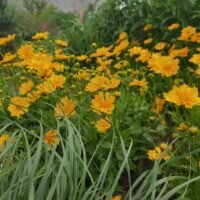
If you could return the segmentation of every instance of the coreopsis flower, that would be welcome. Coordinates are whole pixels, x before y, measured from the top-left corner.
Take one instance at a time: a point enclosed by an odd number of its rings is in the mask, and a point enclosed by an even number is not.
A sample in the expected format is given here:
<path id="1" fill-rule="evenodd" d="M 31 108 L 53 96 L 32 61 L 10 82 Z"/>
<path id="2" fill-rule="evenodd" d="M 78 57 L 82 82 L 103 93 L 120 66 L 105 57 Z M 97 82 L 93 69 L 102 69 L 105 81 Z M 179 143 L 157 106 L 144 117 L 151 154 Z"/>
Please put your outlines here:
<path id="1" fill-rule="evenodd" d="M 196 134 L 198 131 L 199 130 L 198 127 L 194 126 L 192 126 L 188 128 L 189 133 L 192 134 Z"/>
<path id="2" fill-rule="evenodd" d="M 200 43 L 200 32 L 196 32 L 198 33 L 193 34 L 190 39 L 190 41 L 198 43 Z"/>
<path id="3" fill-rule="evenodd" d="M 152 43 L 153 39 L 151 38 L 149 38 L 143 41 L 145 42 L 142 42 L 146 45 Z"/>
<path id="4" fill-rule="evenodd" d="M 26 44 L 22 45 L 18 50 L 17 53 L 21 59 L 27 60 L 27 59 L 31 58 L 34 52 L 34 48 L 33 48 L 32 44 Z"/>
<path id="5" fill-rule="evenodd" d="M 200 76 L 200 65 L 195 71 L 194 73 L 199 76 Z"/>
<path id="6" fill-rule="evenodd" d="M 110 121 L 108 117 L 107 116 L 104 120 L 104 118 L 100 118 L 96 123 L 95 126 L 98 131 L 102 133 L 104 133 L 108 131 L 111 127 Z"/>
<path id="7" fill-rule="evenodd" d="M 78 56 L 75 58 L 79 61 L 83 61 L 87 59 L 89 57 L 86 55 L 81 55 L 79 56 Z"/>
<path id="8" fill-rule="evenodd" d="M 200 66 L 200 53 L 198 54 L 193 54 L 191 58 L 188 60 L 191 62 L 199 66 Z"/>
<path id="9" fill-rule="evenodd" d="M 170 56 L 162 56 L 158 54 L 153 54 L 151 58 L 148 61 L 148 67 L 153 71 L 156 73 L 163 75 L 161 76 L 171 77 L 172 75 L 176 75 L 178 71 L 179 67 L 179 60 L 174 58 Z"/>
<path id="10" fill-rule="evenodd" d="M 74 79 L 80 80 L 84 80 L 90 77 L 90 73 L 85 70 L 82 70 L 80 71 L 72 77 L 76 78 Z"/>
<path id="11" fill-rule="evenodd" d="M 170 49 L 169 55 L 174 58 L 179 57 L 187 57 L 189 52 L 190 51 L 188 47 L 185 47 L 181 49 L 172 49 L 174 48 Z"/>
<path id="12" fill-rule="evenodd" d="M 189 87 L 188 85 L 184 84 L 178 87 L 176 86 L 174 86 L 172 90 L 167 93 L 164 93 L 164 97 L 166 101 L 170 102 L 175 103 L 175 104 L 180 106 L 181 105 L 185 106 L 187 108 L 191 108 L 196 105 L 200 105 L 200 97 L 198 97 L 198 88 L 194 87 Z"/>
<path id="13" fill-rule="evenodd" d="M 7 134 L 2 134 L 4 135 L 0 136 L 0 151 L 2 151 L 4 149 L 6 141 L 9 139 L 9 135 Z"/>
<path id="14" fill-rule="evenodd" d="M 43 39 L 47 39 L 49 35 L 49 32 L 45 31 L 47 32 L 42 32 L 36 33 L 33 37 L 32 35 L 32 39 L 37 40 Z"/>
<path id="15" fill-rule="evenodd" d="M 114 43 L 118 44 L 123 40 L 125 40 L 128 36 L 129 35 L 125 32 L 122 32 L 119 36 L 118 40 Z"/>
<path id="16" fill-rule="evenodd" d="M 176 29 L 180 27 L 180 24 L 176 23 L 171 24 L 169 27 L 168 25 L 168 30 L 171 30 L 169 31 Z"/>
<path id="17" fill-rule="evenodd" d="M 126 39 L 124 40 L 123 40 L 116 46 L 115 47 L 112 53 L 113 53 L 113 55 L 119 56 L 129 45 L 129 41 Z"/>
<path id="18" fill-rule="evenodd" d="M 165 103 L 165 99 L 159 98 L 157 97 L 154 104 L 152 111 L 153 113 L 158 114 L 162 111 Z"/>
<path id="19" fill-rule="evenodd" d="M 109 79 L 104 76 L 95 76 L 95 77 L 90 80 L 90 81 L 86 86 L 85 90 L 90 92 L 94 92 L 99 90 L 103 88 L 104 88 L 105 82 L 108 81 L 108 80 Z"/>
<path id="20" fill-rule="evenodd" d="M 10 34 L 5 37 L 1 37 L 0 40 L 0 46 L 2 46 L 12 41 L 16 38 L 16 34 L 14 33 L 15 34 Z"/>
<path id="21" fill-rule="evenodd" d="M 172 146 L 168 146 L 166 143 L 162 143 L 158 146 L 154 148 L 156 149 L 151 150 L 150 149 L 147 153 L 149 159 L 152 160 L 160 160 L 162 158 L 164 160 L 168 160 L 170 159 L 170 155 L 169 154 L 172 149 Z"/>
<path id="22" fill-rule="evenodd" d="M 20 94 L 24 95 L 25 94 L 31 90 L 33 88 L 34 84 L 30 79 L 29 81 L 22 83 L 19 89 Z"/>
<path id="23" fill-rule="evenodd" d="M 91 103 L 91 107 L 95 113 L 96 112 L 98 114 L 104 113 L 107 114 L 111 114 L 115 107 L 115 103 L 114 105 L 115 100 L 115 96 L 113 96 L 109 93 L 107 92 L 104 94 L 103 92 L 99 92 L 94 98 Z"/>
<path id="24" fill-rule="evenodd" d="M 0 64 L 12 62 L 16 57 L 16 54 L 12 54 L 9 52 L 10 53 L 6 53 L 3 57 L 3 58 L 0 62 Z"/>
<path id="25" fill-rule="evenodd" d="M 147 31 L 151 29 L 152 28 L 152 24 L 150 23 L 146 24 L 144 27 L 144 31 Z"/>
<path id="26" fill-rule="evenodd" d="M 145 78 L 141 80 L 135 79 L 133 79 L 133 81 L 129 83 L 129 86 L 137 86 L 141 87 L 146 88 L 148 84 L 147 80 Z"/>
<path id="27" fill-rule="evenodd" d="M 30 105 L 29 99 L 27 98 L 20 97 L 16 96 L 16 97 L 11 98 L 11 103 L 8 107 L 8 111 L 10 112 L 11 116 L 19 118 L 20 117 L 24 114 L 28 112 L 28 108 Z"/>
<path id="28" fill-rule="evenodd" d="M 56 44 L 62 47 L 67 47 L 69 45 L 68 42 L 57 39 L 55 40 L 54 40 Z"/>
<path id="29" fill-rule="evenodd" d="M 60 118 L 72 116 L 76 113 L 75 111 L 76 103 L 72 100 L 68 99 L 68 97 L 64 97 L 62 98 L 61 98 L 60 102 L 56 104 L 56 106 L 54 110 L 55 112 L 55 116 L 58 118 Z"/>
<path id="30" fill-rule="evenodd" d="M 181 122 L 177 128 L 177 130 L 182 131 L 186 130 L 188 127 L 184 122 Z"/>
<path id="31" fill-rule="evenodd" d="M 164 49 L 166 45 L 166 43 L 164 42 L 160 42 L 158 43 L 153 47 L 157 50 L 160 51 Z"/>
<path id="32" fill-rule="evenodd" d="M 110 78 L 112 79 L 107 79 L 105 82 L 104 89 L 106 90 L 113 89 L 117 88 L 120 84 L 121 81 L 115 78 Z"/>
<path id="33" fill-rule="evenodd" d="M 122 196 L 121 195 L 117 195 L 111 198 L 113 199 L 110 200 L 122 200 Z"/>
<path id="34" fill-rule="evenodd" d="M 46 132 L 44 136 L 44 141 L 48 146 L 50 148 L 55 147 L 60 144 L 60 138 L 58 134 L 57 130 L 49 130 L 51 131 Z"/>
<path id="35" fill-rule="evenodd" d="M 190 39 L 192 35 L 194 35 L 196 32 L 196 28 L 192 26 L 188 26 L 184 28 L 181 30 L 181 36 L 177 39 L 180 40 L 186 41 Z"/>
<path id="36" fill-rule="evenodd" d="M 148 61 L 150 59 L 151 55 L 151 53 L 146 49 L 142 49 L 141 53 L 139 55 L 135 60 L 136 62 L 140 62 L 144 63 Z"/>
<path id="37" fill-rule="evenodd" d="M 113 47 L 114 46 L 110 46 L 108 47 L 104 47 L 96 49 L 96 52 L 91 54 L 90 53 L 90 57 L 101 57 L 105 56 L 106 57 L 110 57 L 112 55 L 110 51 Z"/>

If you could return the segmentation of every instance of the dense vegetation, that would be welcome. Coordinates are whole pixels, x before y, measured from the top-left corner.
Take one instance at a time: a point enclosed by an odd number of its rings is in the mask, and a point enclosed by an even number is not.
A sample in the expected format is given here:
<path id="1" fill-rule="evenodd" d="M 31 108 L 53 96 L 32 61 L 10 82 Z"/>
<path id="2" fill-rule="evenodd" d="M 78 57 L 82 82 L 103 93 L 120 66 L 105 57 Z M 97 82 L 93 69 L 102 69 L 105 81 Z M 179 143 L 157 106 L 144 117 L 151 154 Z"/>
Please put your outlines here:
<path id="1" fill-rule="evenodd" d="M 12 30 L 8 27 L 1 31 L 0 44 L 0 76 L 0 146 L 0 189 L 1 199 L 32 199 L 111 200 L 134 199 L 139 200 L 198 199 L 200 180 L 200 150 L 199 146 L 200 132 L 200 99 L 199 95 L 200 75 L 200 28 L 198 22 L 200 17 L 198 0 L 173 1 L 145 0 L 147 1 L 109 0 L 99 7 L 91 6 L 85 13 L 84 21 L 80 21 L 76 15 L 62 13 L 44 3 L 42 11 L 27 3 L 26 7 L 31 9 L 22 13 L 31 18 L 5 18 L 13 8 L 9 7 L 5 1 L 0 6 L 4 14 L 0 16 L 8 24 L 12 24 Z M 27 28 L 31 23 L 35 23 L 36 31 Z M 40 26 L 42 22 L 49 22 L 48 26 Z M 23 15 L 16 11 L 15 16 Z M 22 19 L 19 24 L 14 20 Z M 46 21 L 51 16 L 51 21 Z"/>

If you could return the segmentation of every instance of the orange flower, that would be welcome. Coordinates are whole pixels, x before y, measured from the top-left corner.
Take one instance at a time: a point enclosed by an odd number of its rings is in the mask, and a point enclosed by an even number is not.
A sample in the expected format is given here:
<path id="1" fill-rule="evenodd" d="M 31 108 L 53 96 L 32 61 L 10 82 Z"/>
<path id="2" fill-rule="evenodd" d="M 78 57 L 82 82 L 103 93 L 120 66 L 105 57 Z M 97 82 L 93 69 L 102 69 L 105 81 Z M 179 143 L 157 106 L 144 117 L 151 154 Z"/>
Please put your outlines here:
<path id="1" fill-rule="evenodd" d="M 58 40 L 54 40 L 56 44 L 62 47 L 67 47 L 68 45 L 68 43 L 64 41 L 60 40 L 56 39 Z"/>
<path id="2" fill-rule="evenodd" d="M 166 45 L 166 43 L 164 42 L 161 42 L 157 43 L 154 47 L 155 49 L 159 51 L 164 49 Z"/>
<path id="3" fill-rule="evenodd" d="M 43 39 L 47 39 L 49 34 L 49 32 L 45 31 L 47 32 L 42 32 L 36 33 L 33 37 L 32 35 L 32 39 L 36 40 Z"/>
<path id="4" fill-rule="evenodd" d="M 198 97 L 198 88 L 194 87 L 189 87 L 188 85 L 184 84 L 178 87 L 176 86 L 174 86 L 172 90 L 167 93 L 164 93 L 164 96 L 166 101 L 174 103 L 180 106 L 180 105 L 184 105 L 187 108 L 191 108 L 196 105 L 200 105 L 200 97 Z"/>
<path id="5" fill-rule="evenodd" d="M 146 31 L 152 28 L 152 24 L 150 23 L 146 24 L 144 27 L 144 31 Z"/>
<path id="6" fill-rule="evenodd" d="M 4 135 L 0 136 L 0 150 L 2 151 L 4 149 L 6 141 L 9 139 L 9 135 L 7 134 L 2 134 Z"/>
<path id="7" fill-rule="evenodd" d="M 150 149 L 147 153 L 149 159 L 152 160 L 160 160 L 161 158 L 165 160 L 169 160 L 170 158 L 169 152 L 171 151 L 172 147 L 173 146 L 169 146 L 169 148 L 168 145 L 165 143 L 161 143 L 160 146 L 155 147 L 155 149 L 151 150 Z M 168 148 L 168 150 L 167 152 L 164 152 L 166 148 Z"/>
<path id="8" fill-rule="evenodd" d="M 144 40 L 143 44 L 144 42 L 144 44 L 148 44 L 152 43 L 153 39 L 151 38 Z"/>
<path id="9" fill-rule="evenodd" d="M 68 97 L 63 97 L 58 104 L 56 104 L 55 110 L 55 114 L 57 118 L 67 117 L 71 116 L 75 114 L 75 110 L 76 104 L 74 101 L 68 99 Z"/>
<path id="10" fill-rule="evenodd" d="M 109 130 L 111 126 L 111 124 L 109 122 L 108 116 L 107 118 L 104 119 L 104 118 L 99 119 L 96 123 L 95 126 L 98 131 L 102 133 L 108 132 L 106 131 Z"/>
<path id="11" fill-rule="evenodd" d="M 31 90 L 34 84 L 33 83 L 30 79 L 29 81 L 22 83 L 19 89 L 19 90 L 21 94 L 25 94 Z"/>
<path id="12" fill-rule="evenodd" d="M 108 78 L 106 81 L 104 87 L 105 90 L 113 89 L 118 87 L 121 81 L 117 79 L 113 78 L 109 80 Z"/>
<path id="13" fill-rule="evenodd" d="M 133 81 L 129 83 L 129 86 L 137 86 L 141 87 L 146 88 L 148 83 L 146 80 L 146 79 L 139 80 L 137 79 L 133 79 Z"/>
<path id="14" fill-rule="evenodd" d="M 91 108 L 92 106 L 93 111 L 99 114 L 103 113 L 107 114 L 111 114 L 115 107 L 114 100 L 115 102 L 115 97 L 110 95 L 110 93 L 106 92 L 105 94 L 102 92 L 101 92 L 95 96 L 91 103 Z"/>
<path id="15" fill-rule="evenodd" d="M 85 90 L 90 92 L 94 92 L 99 90 L 103 88 L 105 84 L 106 80 L 107 81 L 109 80 L 104 76 L 97 76 L 93 78 L 92 78 L 88 84 L 87 83 L 86 88 Z"/>
<path id="16" fill-rule="evenodd" d="M 157 97 L 155 101 L 154 106 L 152 110 L 153 113 L 158 114 L 162 111 L 164 106 L 165 100 L 166 99 L 162 99 Z"/>
<path id="17" fill-rule="evenodd" d="M 57 130 L 51 130 L 47 132 L 44 136 L 44 140 L 45 142 L 50 148 L 56 146 L 60 144 L 60 137 L 58 135 Z"/>
<path id="18" fill-rule="evenodd" d="M 113 197 L 112 196 L 112 200 L 122 200 L 122 196 L 121 195 L 117 195 Z"/>
<path id="19" fill-rule="evenodd" d="M 179 28 L 180 24 L 176 23 L 171 24 L 169 27 L 168 25 L 168 30 L 171 30 L 169 31 Z"/>
<path id="20" fill-rule="evenodd" d="M 8 106 L 8 110 L 11 114 L 11 116 L 19 118 L 21 116 L 27 112 L 28 112 L 28 108 L 30 105 L 29 99 L 28 98 L 16 97 L 18 96 L 11 98 L 11 103 L 13 103 Z"/>
<path id="21" fill-rule="evenodd" d="M 162 56 L 158 54 L 153 54 L 151 58 L 148 62 L 149 65 L 148 66 L 150 69 L 156 73 L 161 74 L 163 76 L 169 77 L 173 75 L 177 74 L 179 67 L 179 60 L 174 58 L 170 56 Z"/>
<path id="22" fill-rule="evenodd" d="M 182 40 L 187 40 L 185 41 L 189 40 L 192 35 L 196 33 L 196 28 L 192 26 L 188 26 L 184 28 L 183 28 L 181 32 L 181 36 L 177 39 Z"/>

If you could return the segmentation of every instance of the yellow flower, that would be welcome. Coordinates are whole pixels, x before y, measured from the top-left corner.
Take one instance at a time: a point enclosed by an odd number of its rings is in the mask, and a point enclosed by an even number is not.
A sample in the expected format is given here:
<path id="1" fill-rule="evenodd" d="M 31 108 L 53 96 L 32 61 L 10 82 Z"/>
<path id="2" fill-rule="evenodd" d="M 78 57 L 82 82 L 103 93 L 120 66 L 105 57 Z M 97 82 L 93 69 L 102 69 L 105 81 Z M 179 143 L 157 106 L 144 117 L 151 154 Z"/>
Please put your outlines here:
<path id="1" fill-rule="evenodd" d="M 147 153 L 149 159 L 152 160 L 160 160 L 162 158 L 164 160 L 169 160 L 170 158 L 169 152 L 172 150 L 172 146 L 170 146 L 168 147 L 166 143 L 162 143 L 158 146 L 154 148 L 156 149 L 151 150 L 150 149 Z M 168 148 L 167 152 L 165 152 L 166 150 L 166 148 Z"/>
<path id="2" fill-rule="evenodd" d="M 2 46 L 12 41 L 16 38 L 16 34 L 14 33 L 15 34 L 10 34 L 5 37 L 0 38 L 0 46 Z"/>
<path id="3" fill-rule="evenodd" d="M 79 61 L 83 61 L 87 59 L 89 57 L 86 55 L 81 55 L 79 56 L 78 56 L 75 58 Z"/>
<path id="4" fill-rule="evenodd" d="M 146 24 L 144 27 L 144 31 L 146 31 L 152 28 L 152 24 L 150 23 Z"/>
<path id="5" fill-rule="evenodd" d="M 75 111 L 76 103 L 73 101 L 68 99 L 68 97 L 64 97 L 62 98 L 61 98 L 60 102 L 57 104 L 56 105 L 55 109 L 54 109 L 56 117 L 58 118 L 67 117 L 74 115 L 76 113 Z"/>
<path id="6" fill-rule="evenodd" d="M 177 130 L 182 131 L 186 130 L 188 127 L 184 122 L 182 122 L 179 124 L 179 128 L 178 126 Z"/>
<path id="7" fill-rule="evenodd" d="M 0 61 L 0 65 L 2 63 L 8 63 L 12 61 L 16 58 L 16 54 L 6 53 L 3 57 L 4 58 Z"/>
<path id="8" fill-rule="evenodd" d="M 192 26 L 188 26 L 184 28 L 183 28 L 181 32 L 181 36 L 177 39 L 179 40 L 183 40 L 185 41 L 189 40 L 192 35 L 196 33 L 196 28 Z"/>
<path id="9" fill-rule="evenodd" d="M 129 86 L 135 86 L 144 87 L 145 88 L 146 87 L 148 83 L 145 78 L 141 80 L 135 79 L 133 79 L 133 81 L 129 83 Z"/>
<path id="10" fill-rule="evenodd" d="M 151 38 L 144 40 L 143 44 L 144 43 L 146 45 L 152 43 L 153 39 Z"/>
<path id="11" fill-rule="evenodd" d="M 153 113 L 158 114 L 162 111 L 165 103 L 165 99 L 162 99 L 157 97 L 154 104 L 152 111 Z"/>
<path id="12" fill-rule="evenodd" d="M 57 39 L 58 40 L 54 40 L 56 44 L 62 47 L 67 47 L 68 45 L 68 43 L 64 41 Z"/>
<path id="13" fill-rule="evenodd" d="M 108 78 L 105 82 L 104 89 L 106 90 L 113 89 L 118 87 L 121 81 L 117 79 L 113 78 L 109 79 Z"/>
<path id="14" fill-rule="evenodd" d="M 111 125 L 108 118 L 103 119 L 105 118 L 101 118 L 96 122 L 95 126 L 98 131 L 102 133 L 108 132 L 106 131 L 109 130 L 111 127 Z"/>
<path id="15" fill-rule="evenodd" d="M 34 84 L 30 79 L 29 81 L 22 83 L 19 89 L 19 90 L 21 94 L 25 94 L 31 90 L 34 85 Z"/>
<path id="16" fill-rule="evenodd" d="M 97 76 L 93 78 L 92 78 L 88 84 L 87 83 L 86 88 L 85 90 L 90 92 L 94 92 L 99 90 L 103 88 L 104 88 L 105 82 L 109 80 L 104 76 Z"/>
<path id="17" fill-rule="evenodd" d="M 34 48 L 33 48 L 32 44 L 26 44 L 22 45 L 18 50 L 17 53 L 21 59 L 27 60 L 27 59 L 31 58 L 34 52 Z"/>
<path id="18" fill-rule="evenodd" d="M 117 195 L 111 198 L 113 199 L 110 200 L 122 200 L 122 196 L 121 195 Z"/>
<path id="19" fill-rule="evenodd" d="M 9 139 L 9 135 L 7 134 L 2 134 L 4 135 L 0 136 L 0 150 L 2 151 L 4 149 L 6 141 Z"/>
<path id="20" fill-rule="evenodd" d="M 168 30 L 171 30 L 169 31 L 179 28 L 180 24 L 176 23 L 171 24 L 169 27 L 168 25 Z"/>
<path id="21" fill-rule="evenodd" d="M 110 93 L 106 92 L 105 94 L 102 92 L 98 93 L 100 94 L 95 95 L 95 96 L 91 103 L 91 108 L 92 106 L 93 111 L 99 114 L 103 113 L 107 114 L 111 114 L 115 107 L 114 101 L 115 103 L 115 97 L 110 95 Z"/>
<path id="22" fill-rule="evenodd" d="M 199 66 L 200 66 L 200 54 L 193 54 L 191 58 L 188 60 L 191 62 Z"/>
<path id="23" fill-rule="evenodd" d="M 13 103 L 8 106 L 8 110 L 11 114 L 11 116 L 19 118 L 21 116 L 27 112 L 28 112 L 28 108 L 30 105 L 29 99 L 28 98 L 16 97 L 18 96 L 11 98 L 11 103 Z"/>
<path id="24" fill-rule="evenodd" d="M 45 31 L 47 32 L 42 32 L 36 33 L 33 37 L 32 35 L 32 39 L 36 40 L 43 39 L 47 39 L 49 35 L 49 32 Z"/>
<path id="25" fill-rule="evenodd" d="M 50 148 L 51 148 L 60 144 L 60 136 L 59 138 L 57 130 L 51 130 L 47 132 L 46 132 L 44 136 L 44 140 L 45 142 L 49 147 Z"/>
<path id="26" fill-rule="evenodd" d="M 148 64 L 149 64 L 148 67 L 153 71 L 156 73 L 163 75 L 161 76 L 171 77 L 172 75 L 176 75 L 178 71 L 179 67 L 179 60 L 174 58 L 170 56 L 162 56 L 158 54 L 153 54 L 151 58 L 149 59 Z"/>
<path id="27" fill-rule="evenodd" d="M 166 43 L 164 42 L 161 42 L 157 43 L 154 47 L 155 49 L 159 51 L 164 49 L 166 45 Z"/>
<path id="28" fill-rule="evenodd" d="M 177 105 L 183 105 L 187 108 L 191 108 L 196 105 L 200 105 L 200 98 L 198 96 L 198 88 L 194 87 L 189 87 L 188 85 L 184 84 L 178 87 L 176 86 L 174 86 L 172 90 L 167 93 L 164 93 L 164 97 L 166 101 L 174 103 Z"/>
<path id="29" fill-rule="evenodd" d="M 119 36 L 118 40 L 114 43 L 118 44 L 123 40 L 125 40 L 128 36 L 126 32 L 122 32 Z"/>

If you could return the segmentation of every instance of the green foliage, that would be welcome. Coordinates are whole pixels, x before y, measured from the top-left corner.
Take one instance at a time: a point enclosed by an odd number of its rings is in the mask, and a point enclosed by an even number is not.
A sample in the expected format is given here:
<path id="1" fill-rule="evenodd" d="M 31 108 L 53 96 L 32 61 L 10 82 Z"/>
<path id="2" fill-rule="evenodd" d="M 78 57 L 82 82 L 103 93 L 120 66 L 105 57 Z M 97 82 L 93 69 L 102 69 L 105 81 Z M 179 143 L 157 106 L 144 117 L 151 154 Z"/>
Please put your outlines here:
<path id="1" fill-rule="evenodd" d="M 0 3 L 0 36 L 4 36 L 9 33 L 11 33 L 14 29 L 14 25 L 12 20 L 13 14 L 8 12 L 7 4 L 7 0 L 1 0 Z"/>

